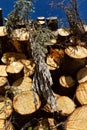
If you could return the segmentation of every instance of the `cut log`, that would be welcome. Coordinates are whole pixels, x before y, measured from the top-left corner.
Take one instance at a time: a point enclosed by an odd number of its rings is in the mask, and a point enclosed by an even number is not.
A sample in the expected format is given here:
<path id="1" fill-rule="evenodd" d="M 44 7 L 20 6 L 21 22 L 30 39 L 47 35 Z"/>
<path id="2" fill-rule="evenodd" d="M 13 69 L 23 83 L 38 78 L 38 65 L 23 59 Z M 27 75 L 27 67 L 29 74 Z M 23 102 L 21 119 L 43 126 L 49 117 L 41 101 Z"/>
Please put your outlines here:
<path id="1" fill-rule="evenodd" d="M 0 119 L 0 130 L 14 130 L 14 128 L 11 122 L 6 120 Z"/>
<path id="2" fill-rule="evenodd" d="M 12 103 L 11 99 L 7 98 L 9 97 L 6 98 L 2 96 L 0 96 L 0 119 L 5 119 L 9 117 L 11 115 L 12 111 Z"/>
<path id="3" fill-rule="evenodd" d="M 74 111 L 76 106 L 73 100 L 66 96 L 60 96 L 56 94 L 55 97 L 56 95 L 56 100 L 58 107 L 58 109 L 56 110 L 60 111 L 62 116 L 66 116 L 70 114 Z M 44 110 L 47 112 L 52 112 L 52 110 L 49 105 L 50 104 L 46 104 L 43 109 Z"/>
<path id="4" fill-rule="evenodd" d="M 46 20 L 48 28 L 53 31 L 57 30 L 58 28 L 58 18 L 56 17 L 48 17 Z"/>
<path id="5" fill-rule="evenodd" d="M 4 88 L 7 83 L 7 78 L 5 77 L 0 77 L 0 94 L 3 94 L 1 95 L 5 94 L 5 88 Z"/>
<path id="6" fill-rule="evenodd" d="M 75 80 L 70 76 L 64 76 L 64 75 L 60 77 L 59 80 L 60 85 L 66 88 L 69 88 L 74 86 L 75 84 Z"/>
<path id="7" fill-rule="evenodd" d="M 6 27 L 4 26 L 0 26 L 0 37 L 6 36 L 7 34 Z"/>
<path id="8" fill-rule="evenodd" d="M 81 83 L 87 81 L 87 67 L 83 67 L 85 68 L 81 68 L 77 73 L 77 79 L 78 83 Z"/>
<path id="9" fill-rule="evenodd" d="M 0 76 L 7 76 L 6 67 L 6 65 L 0 65 Z"/>
<path id="10" fill-rule="evenodd" d="M 87 130 L 87 105 L 83 105 L 85 106 L 79 107 L 76 109 L 75 110 L 68 118 L 68 119 L 65 124 L 65 130 Z"/>
<path id="11" fill-rule="evenodd" d="M 48 103 L 46 103 L 42 109 L 47 112 L 50 113 L 54 112 L 53 111 Z M 53 93 L 54 97 L 55 95 L 56 101 L 57 101 L 60 96 L 61 95 Z"/>
<path id="12" fill-rule="evenodd" d="M 23 70 L 23 66 L 24 67 L 22 63 L 18 61 L 14 62 L 10 63 L 12 64 L 7 65 L 6 70 L 7 73 L 15 74 L 19 73 Z"/>
<path id="13" fill-rule="evenodd" d="M 58 29 L 58 35 L 63 36 L 69 36 L 71 34 L 70 29 L 66 28 L 62 28 Z"/>
<path id="14" fill-rule="evenodd" d="M 31 114 L 35 112 L 40 108 L 41 104 L 40 99 L 39 101 L 39 96 L 35 93 L 32 92 L 34 91 L 30 91 L 28 92 L 23 92 L 17 95 L 13 98 L 13 106 L 16 112 L 22 115 Z M 35 100 L 36 97 L 36 102 Z"/>
<path id="15" fill-rule="evenodd" d="M 74 46 L 69 46 L 69 47 L 65 49 L 65 53 L 69 56 L 73 58 L 81 59 L 82 58 L 86 58 L 87 56 L 87 49 L 84 47 L 77 45 L 79 46 L 76 46 L 72 47 Z"/>
<path id="16" fill-rule="evenodd" d="M 12 44 L 15 48 L 18 53 L 23 53 L 23 48 L 20 42 L 16 40 L 12 40 L 11 38 L 11 42 Z"/>
<path id="17" fill-rule="evenodd" d="M 22 53 L 9 52 L 5 52 L 7 53 L 4 53 L 1 59 L 2 62 L 6 64 L 9 64 L 20 59 L 26 59 L 26 56 Z"/>
<path id="18" fill-rule="evenodd" d="M 7 82 L 7 78 L 5 77 L 0 77 L 0 88 L 6 84 Z"/>
<path id="19" fill-rule="evenodd" d="M 28 77 L 23 77 L 19 79 L 14 82 L 12 86 L 13 93 L 14 95 L 22 92 L 31 91 L 32 89 L 32 79 Z"/>
<path id="20" fill-rule="evenodd" d="M 72 58 L 67 55 L 65 55 L 65 56 L 62 63 L 61 70 L 64 75 L 67 75 L 76 76 L 77 71 L 82 68 L 86 65 L 87 59 L 85 58 L 80 59 L 74 58 Z"/>
<path id="21" fill-rule="evenodd" d="M 28 41 L 29 39 L 29 30 L 28 32 L 26 28 L 22 28 L 20 29 L 15 29 L 10 36 L 11 38 L 11 39 L 19 41 Z"/>
<path id="22" fill-rule="evenodd" d="M 61 63 L 64 56 L 64 51 L 61 49 L 52 49 L 51 47 L 50 52 L 50 53 L 47 57 L 47 58 L 46 62 L 49 70 L 54 70 L 59 68 Z"/>
<path id="23" fill-rule="evenodd" d="M 23 64 L 24 68 L 24 76 L 30 76 L 34 73 L 35 69 L 35 64 L 32 59 L 26 60 L 28 59 L 20 59 L 22 60 L 18 60 Z"/>
<path id="24" fill-rule="evenodd" d="M 86 82 L 80 83 L 77 88 L 76 93 L 76 98 L 79 102 L 81 105 L 87 104 L 87 80 Z"/>
<path id="25" fill-rule="evenodd" d="M 59 65 L 49 56 L 48 55 L 46 62 L 49 70 L 55 70 L 59 68 Z"/>
<path id="26" fill-rule="evenodd" d="M 58 110 L 61 111 L 61 115 L 65 116 L 70 114 L 74 111 L 76 106 L 73 100 L 66 96 L 60 96 L 57 101 L 58 105 Z"/>
<path id="27" fill-rule="evenodd" d="M 27 43 L 29 40 L 29 32 L 25 30 L 27 29 L 23 28 L 20 28 L 22 29 L 17 29 L 13 31 L 10 37 L 11 37 L 11 42 L 12 44 L 15 48 L 17 52 L 21 53 L 25 53 L 26 55 L 27 51 Z M 28 42 L 28 44 L 29 44 L 29 43 Z"/>
<path id="28" fill-rule="evenodd" d="M 76 106 L 72 99 L 68 98 L 70 97 L 64 96 L 60 96 L 56 98 L 56 102 L 58 106 L 57 112 L 58 111 L 60 111 L 62 116 L 66 116 L 70 114 L 74 111 Z M 49 105 L 50 104 L 46 104 L 43 109 L 44 110 L 47 112 L 53 112 Z"/>
<path id="29" fill-rule="evenodd" d="M 73 97 L 75 90 L 75 86 L 76 82 L 75 79 L 71 78 L 73 77 L 69 75 L 63 75 L 59 77 L 59 83 L 58 88 L 59 90 L 58 91 L 61 96 L 65 95 L 66 96 L 71 97 L 69 98 L 73 98 Z"/>

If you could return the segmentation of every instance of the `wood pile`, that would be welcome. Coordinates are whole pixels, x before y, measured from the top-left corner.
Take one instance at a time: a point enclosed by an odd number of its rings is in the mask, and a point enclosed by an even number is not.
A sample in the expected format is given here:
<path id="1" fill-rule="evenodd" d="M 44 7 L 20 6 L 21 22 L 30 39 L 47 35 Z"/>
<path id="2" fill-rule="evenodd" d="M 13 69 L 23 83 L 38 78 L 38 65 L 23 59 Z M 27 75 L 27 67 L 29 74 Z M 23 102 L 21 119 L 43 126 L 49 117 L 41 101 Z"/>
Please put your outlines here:
<path id="1" fill-rule="evenodd" d="M 53 82 L 54 83 L 52 87 L 54 94 L 56 98 L 56 102 L 58 105 L 57 112 L 59 113 L 54 113 L 48 103 L 43 103 L 43 102 L 36 93 L 33 92 L 32 87 L 32 82 L 33 76 L 35 69 L 35 64 L 32 59 L 32 57 L 28 57 L 28 54 L 27 56 L 29 50 L 28 45 L 29 34 L 27 32 L 25 28 L 23 29 L 16 30 L 11 34 L 10 39 L 8 37 L 5 26 L 1 26 L 0 29 L 0 39 L 2 47 L 2 52 L 0 56 L 1 60 L 0 61 L 0 113 L 0 129 L 3 130 L 14 130 L 14 128 L 19 130 L 21 128 L 26 126 L 25 124 L 30 121 L 31 123 L 27 125 L 30 129 L 32 125 L 33 129 L 37 126 L 37 130 L 43 130 L 45 129 L 44 124 L 47 128 L 48 126 L 48 130 L 52 129 L 57 130 L 86 130 L 87 128 L 87 49 L 85 46 L 81 46 L 85 43 L 79 39 L 77 39 L 77 41 L 72 41 L 76 39 L 76 37 L 71 37 L 69 29 L 58 29 L 52 32 L 58 37 L 57 45 L 60 39 L 61 43 L 67 39 L 70 40 L 71 43 L 74 42 L 74 46 L 68 46 L 64 49 L 65 48 L 60 48 L 56 45 L 50 46 L 49 49 L 49 53 L 46 58 L 46 62 L 49 70 L 50 70 L 52 76 Z M 17 121 L 19 126 L 15 125 L 12 121 L 16 114 L 18 120 L 14 119 L 16 123 Z M 77 44 L 77 42 L 82 42 L 82 44 Z M 37 121 L 34 120 L 32 124 L 34 117 Z"/>

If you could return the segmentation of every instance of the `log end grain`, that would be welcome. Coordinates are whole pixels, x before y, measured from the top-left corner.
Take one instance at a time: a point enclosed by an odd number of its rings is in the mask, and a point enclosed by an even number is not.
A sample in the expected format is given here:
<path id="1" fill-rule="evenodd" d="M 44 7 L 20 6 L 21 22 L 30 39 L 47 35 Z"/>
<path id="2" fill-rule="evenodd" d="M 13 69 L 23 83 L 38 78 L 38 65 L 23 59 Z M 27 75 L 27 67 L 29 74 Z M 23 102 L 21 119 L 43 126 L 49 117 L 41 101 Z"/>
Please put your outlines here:
<path id="1" fill-rule="evenodd" d="M 11 99 L 3 97 L 4 96 L 0 96 L 0 119 L 4 119 L 8 118 L 11 114 L 13 110 L 12 109 L 12 103 Z"/>
<path id="2" fill-rule="evenodd" d="M 81 105 L 87 104 L 87 80 L 86 82 L 80 83 L 77 88 L 76 93 L 76 98 Z"/>
<path id="3" fill-rule="evenodd" d="M 60 77 L 59 80 L 60 85 L 66 88 L 69 88 L 74 86 L 75 84 L 75 80 L 70 76 L 64 76 L 64 75 Z"/>
<path id="4" fill-rule="evenodd" d="M 78 83 L 81 83 L 87 81 L 87 67 L 83 67 L 85 68 L 81 68 L 77 73 L 77 79 Z"/>
<path id="5" fill-rule="evenodd" d="M 12 123 L 6 120 L 0 119 L 0 130 L 14 130 Z"/>
<path id="6" fill-rule="evenodd" d="M 2 62 L 6 64 L 9 64 L 20 59 L 26 59 L 26 58 L 25 54 L 21 53 L 11 52 L 8 52 L 4 53 L 1 59 Z"/>
<path id="7" fill-rule="evenodd" d="M 76 106 L 73 100 L 66 96 L 60 96 L 57 101 L 58 105 L 58 110 L 62 112 L 60 113 L 64 116 L 71 114 L 75 109 Z"/>
<path id="8" fill-rule="evenodd" d="M 22 115 L 31 114 L 35 112 L 40 108 L 41 104 L 41 103 L 37 94 L 35 92 L 35 97 L 37 101 L 35 105 L 34 96 L 34 95 L 32 91 L 28 91 L 30 92 L 23 92 L 15 96 L 13 100 L 13 106 L 16 112 L 17 112 Z"/>
<path id="9" fill-rule="evenodd" d="M 0 26 L 0 37 L 6 36 L 7 34 L 6 27 L 4 26 Z"/>
<path id="10" fill-rule="evenodd" d="M 76 109 L 75 110 L 68 118 L 68 119 L 65 124 L 65 130 L 87 130 L 87 105 L 83 105 L 85 106 L 79 107 Z"/>
<path id="11" fill-rule="evenodd" d="M 31 91 L 32 89 L 32 79 L 29 77 L 23 77 L 21 78 L 20 78 L 13 83 L 12 86 L 13 94 L 15 95 L 22 92 Z"/>
<path id="12" fill-rule="evenodd" d="M 74 46 L 76 47 L 69 46 L 69 47 L 65 49 L 65 53 L 72 58 L 78 58 L 76 59 L 85 58 L 87 57 L 87 49 L 85 47 L 79 46 Z"/>
<path id="13" fill-rule="evenodd" d="M 7 73 L 15 74 L 19 73 L 23 70 L 23 66 L 24 67 L 22 63 L 18 61 L 14 62 L 10 63 L 12 64 L 7 65 L 6 70 Z"/>

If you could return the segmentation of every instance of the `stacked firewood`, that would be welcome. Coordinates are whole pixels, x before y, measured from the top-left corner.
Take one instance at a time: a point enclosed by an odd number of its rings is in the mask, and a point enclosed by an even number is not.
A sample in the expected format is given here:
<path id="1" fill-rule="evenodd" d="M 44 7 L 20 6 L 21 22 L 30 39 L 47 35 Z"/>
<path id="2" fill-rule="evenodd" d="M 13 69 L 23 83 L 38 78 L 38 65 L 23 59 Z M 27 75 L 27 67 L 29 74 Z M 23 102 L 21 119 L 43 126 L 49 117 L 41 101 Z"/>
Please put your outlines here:
<path id="1" fill-rule="evenodd" d="M 6 30 L 5 26 L 1 26 L 0 29 L 0 39 L 2 46 L 2 52 L 0 58 L 1 58 L 0 63 L 0 118 L 0 129 L 5 130 L 13 130 L 14 128 L 13 124 L 10 121 L 11 116 L 15 113 L 22 116 L 22 117 L 27 115 L 28 116 L 35 113 L 39 110 L 45 114 L 43 118 L 37 125 L 37 130 L 45 130 L 44 123 L 49 129 L 53 129 L 58 130 L 62 127 L 61 129 L 70 130 L 86 130 L 87 126 L 87 49 L 84 45 L 84 41 L 81 41 L 79 37 L 71 36 L 70 33 L 71 33 L 69 29 L 63 29 L 65 28 L 58 29 L 52 32 L 58 37 L 58 38 L 55 45 L 49 47 L 49 52 L 46 58 L 46 62 L 52 76 L 53 81 L 53 85 L 52 87 L 54 95 L 56 98 L 56 102 L 58 105 L 57 111 L 58 115 L 53 116 L 54 114 L 49 104 L 47 103 L 42 103 L 45 101 L 42 101 L 39 97 L 37 93 L 33 92 L 32 87 L 32 79 L 35 69 L 35 64 L 32 59 L 31 54 L 29 58 L 28 54 L 30 49 L 28 45 L 29 34 L 25 28 L 19 29 L 14 30 L 9 39 Z M 59 47 L 59 39 L 61 42 L 61 44 L 66 41 L 67 43 L 67 38 L 70 43 L 74 43 L 74 45 L 73 46 L 69 45 L 65 48 L 61 47 Z M 51 116 L 49 115 L 52 114 Z M 33 120 L 33 115 L 32 118 Z"/>

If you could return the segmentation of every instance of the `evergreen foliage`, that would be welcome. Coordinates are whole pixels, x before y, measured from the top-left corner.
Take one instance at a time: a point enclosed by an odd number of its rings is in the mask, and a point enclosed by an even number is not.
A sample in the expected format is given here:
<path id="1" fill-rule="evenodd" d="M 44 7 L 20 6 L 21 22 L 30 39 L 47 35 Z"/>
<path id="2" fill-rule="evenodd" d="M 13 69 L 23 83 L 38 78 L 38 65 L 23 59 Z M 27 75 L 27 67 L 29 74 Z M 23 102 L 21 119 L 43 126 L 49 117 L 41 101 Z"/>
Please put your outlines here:
<path id="1" fill-rule="evenodd" d="M 10 34 L 12 31 L 13 30 L 18 27 L 19 24 L 24 24 L 28 22 L 29 17 L 30 17 L 32 12 L 34 11 L 33 4 L 31 0 L 17 0 L 14 4 L 14 10 L 9 14 L 8 15 L 8 16 L 6 24 L 8 34 Z"/>
<path id="2" fill-rule="evenodd" d="M 56 100 L 53 94 L 52 88 L 51 87 L 53 84 L 52 78 L 49 70 L 48 69 L 47 65 L 45 61 L 47 50 L 47 45 L 49 45 L 51 38 L 54 38 L 54 36 L 50 30 L 49 29 L 41 28 L 42 29 L 38 29 L 34 31 L 34 29 L 30 34 L 31 42 L 32 56 L 36 65 L 35 72 L 33 79 L 33 90 L 38 93 L 38 94 L 41 98 L 43 97 L 50 105 L 53 111 L 57 111 Z"/>

